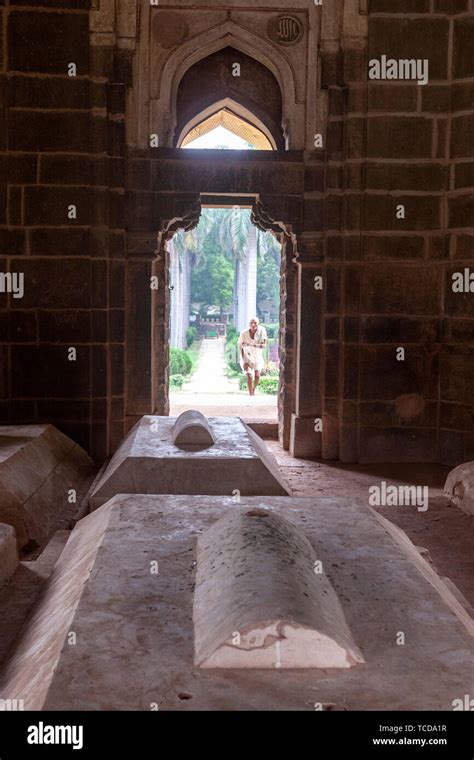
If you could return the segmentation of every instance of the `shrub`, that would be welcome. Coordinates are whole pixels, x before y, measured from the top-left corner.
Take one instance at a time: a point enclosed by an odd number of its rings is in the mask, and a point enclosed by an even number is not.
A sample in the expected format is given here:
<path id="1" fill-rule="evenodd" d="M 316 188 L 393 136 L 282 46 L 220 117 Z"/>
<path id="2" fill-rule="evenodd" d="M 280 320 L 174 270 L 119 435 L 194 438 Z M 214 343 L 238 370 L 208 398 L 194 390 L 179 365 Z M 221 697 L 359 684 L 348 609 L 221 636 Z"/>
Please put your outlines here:
<path id="1" fill-rule="evenodd" d="M 262 392 L 266 394 L 273 395 L 278 392 L 279 382 L 279 377 L 265 376 L 260 379 L 259 387 Z"/>
<path id="2" fill-rule="evenodd" d="M 238 351 L 238 335 L 236 334 L 229 338 L 228 336 L 225 349 L 225 357 L 227 365 L 231 370 L 235 372 L 239 372 L 241 368 L 240 367 Z"/>
<path id="3" fill-rule="evenodd" d="M 174 374 L 176 375 L 170 375 L 170 387 L 173 388 L 177 388 L 181 389 L 184 383 L 185 379 L 183 375 L 179 374 Z"/>
<path id="4" fill-rule="evenodd" d="M 270 395 L 274 395 L 278 392 L 279 382 L 279 378 L 277 377 L 261 376 L 259 385 L 258 385 L 257 389 L 266 394 Z M 246 375 L 241 375 L 239 378 L 239 386 L 240 390 L 247 390 L 247 380 Z"/>
<path id="5" fill-rule="evenodd" d="M 192 369 L 192 362 L 190 357 L 186 351 L 175 348 L 170 348 L 170 375 L 187 375 L 191 373 Z"/>
<path id="6" fill-rule="evenodd" d="M 196 341 L 198 335 L 198 331 L 196 327 L 192 326 L 187 329 L 186 334 L 186 344 L 188 348 Z"/>

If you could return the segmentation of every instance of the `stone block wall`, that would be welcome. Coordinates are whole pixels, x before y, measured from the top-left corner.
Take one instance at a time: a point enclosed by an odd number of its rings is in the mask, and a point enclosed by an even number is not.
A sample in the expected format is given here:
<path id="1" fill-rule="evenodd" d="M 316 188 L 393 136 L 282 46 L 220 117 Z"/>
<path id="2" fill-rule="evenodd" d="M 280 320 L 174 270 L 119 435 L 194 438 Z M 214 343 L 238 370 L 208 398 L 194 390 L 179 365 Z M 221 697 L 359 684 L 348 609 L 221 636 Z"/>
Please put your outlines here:
<path id="1" fill-rule="evenodd" d="M 89 25 L 91 0 L 7 0 L 1 3 L 3 38 L 0 86 L 1 100 L 0 173 L 4 181 L 0 198 L 0 246 L 3 272 L 24 274 L 24 297 L 0 292 L 0 419 L 1 423 L 52 422 L 101 460 L 113 440 L 118 443 L 124 431 L 106 423 L 123 418 L 123 379 L 123 329 L 124 315 L 123 230 L 124 224 L 123 167 L 119 156 L 123 149 L 124 85 L 115 85 L 114 59 L 110 48 L 90 47 Z"/>
<path id="2" fill-rule="evenodd" d="M 472 295 L 452 292 L 451 273 L 469 267 L 473 249 L 473 147 L 471 123 L 474 118 L 473 84 L 474 18 L 468 1 L 404 3 L 399 0 L 371 0 L 368 7 L 368 50 L 351 42 L 323 60 L 323 86 L 328 90 L 328 121 L 325 207 L 326 261 L 325 412 L 324 455 L 350 461 L 442 461 L 450 464 L 472 458 L 473 388 L 471 367 L 473 316 Z M 383 57 L 429 60 L 429 82 L 425 86 L 407 80 L 369 80 L 369 61 Z"/>

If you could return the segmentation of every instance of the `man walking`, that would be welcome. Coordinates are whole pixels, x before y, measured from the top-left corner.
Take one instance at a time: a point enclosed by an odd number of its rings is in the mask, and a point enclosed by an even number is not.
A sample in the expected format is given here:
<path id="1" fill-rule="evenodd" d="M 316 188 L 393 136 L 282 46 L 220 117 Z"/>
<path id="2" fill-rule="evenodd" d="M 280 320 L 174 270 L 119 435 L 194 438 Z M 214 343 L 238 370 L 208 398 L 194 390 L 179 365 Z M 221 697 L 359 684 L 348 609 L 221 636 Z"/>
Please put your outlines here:
<path id="1" fill-rule="evenodd" d="M 250 396 L 255 395 L 255 390 L 259 383 L 261 372 L 264 366 L 264 358 L 263 354 L 267 341 L 267 333 L 265 327 L 260 325 L 258 318 L 252 318 L 249 324 L 249 328 L 240 333 L 238 344 L 240 357 L 240 364 L 247 377 L 247 384 Z"/>

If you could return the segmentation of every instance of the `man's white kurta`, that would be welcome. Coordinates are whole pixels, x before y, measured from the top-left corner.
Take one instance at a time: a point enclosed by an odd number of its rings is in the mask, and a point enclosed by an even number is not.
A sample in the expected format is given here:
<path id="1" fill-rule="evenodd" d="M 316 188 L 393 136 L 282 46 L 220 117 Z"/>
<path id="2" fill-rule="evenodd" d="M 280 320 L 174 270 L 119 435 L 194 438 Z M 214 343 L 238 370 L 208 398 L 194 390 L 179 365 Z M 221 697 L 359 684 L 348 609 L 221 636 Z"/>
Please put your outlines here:
<path id="1" fill-rule="evenodd" d="M 263 350 L 266 344 L 267 338 L 267 333 L 265 327 L 259 325 L 252 339 L 250 335 L 250 330 L 246 329 L 240 333 L 238 344 L 240 364 L 243 371 L 246 372 L 244 369 L 244 364 L 248 364 L 251 370 L 261 372 L 264 367 L 264 359 Z"/>

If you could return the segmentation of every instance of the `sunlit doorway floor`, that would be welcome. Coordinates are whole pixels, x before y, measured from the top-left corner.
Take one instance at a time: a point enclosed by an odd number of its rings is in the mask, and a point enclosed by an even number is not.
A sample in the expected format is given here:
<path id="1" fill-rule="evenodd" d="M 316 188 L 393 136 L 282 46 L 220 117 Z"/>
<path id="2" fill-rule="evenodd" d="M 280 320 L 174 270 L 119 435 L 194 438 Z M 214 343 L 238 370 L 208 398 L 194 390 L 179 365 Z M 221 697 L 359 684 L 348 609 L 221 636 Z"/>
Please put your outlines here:
<path id="1" fill-rule="evenodd" d="M 174 389 L 170 391 L 170 415 L 175 416 L 188 409 L 196 409 L 208 416 L 240 416 L 246 419 L 277 420 L 277 396 L 257 391 L 256 395 L 252 397 L 245 391 L 240 391 L 237 379 L 227 377 L 224 353 L 225 343 L 225 338 L 207 338 L 202 340 L 197 365 L 188 383 L 184 384 L 182 389 L 178 390 Z"/>

